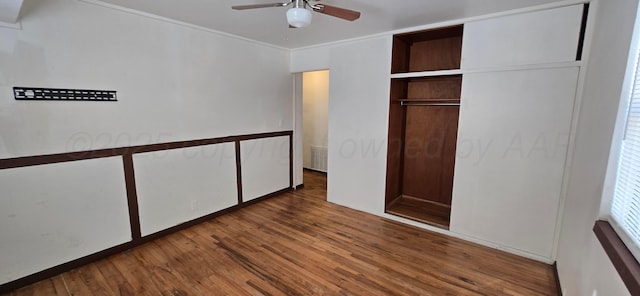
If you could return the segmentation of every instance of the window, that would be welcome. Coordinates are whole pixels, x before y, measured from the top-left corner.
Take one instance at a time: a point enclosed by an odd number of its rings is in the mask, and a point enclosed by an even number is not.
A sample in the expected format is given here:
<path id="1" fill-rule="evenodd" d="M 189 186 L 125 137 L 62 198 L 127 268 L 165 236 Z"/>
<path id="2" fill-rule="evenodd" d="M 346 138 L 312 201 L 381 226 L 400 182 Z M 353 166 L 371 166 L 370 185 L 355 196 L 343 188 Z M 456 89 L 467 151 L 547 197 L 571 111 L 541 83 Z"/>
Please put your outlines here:
<path id="1" fill-rule="evenodd" d="M 640 74 L 638 70 L 638 58 L 636 54 L 633 82 L 630 99 L 626 105 L 627 107 L 623 114 L 626 114 L 622 142 L 618 161 L 616 181 L 610 214 L 611 214 L 610 221 L 613 227 L 635 257 L 640 260 L 640 141 Z"/>
<path id="2" fill-rule="evenodd" d="M 614 144 L 612 148 L 610 162 L 616 167 L 609 167 L 615 174 L 615 184 L 612 192 L 606 193 L 604 197 L 605 205 L 609 205 L 605 210 L 609 221 L 597 221 L 593 229 L 604 249 L 629 291 L 633 295 L 640 295 L 640 241 L 640 71 L 639 67 L 640 55 L 639 47 L 640 41 L 640 21 L 637 18 L 632 44 L 623 91 L 624 102 L 621 103 L 616 129 Z M 610 198 L 610 204 L 606 200 Z"/>

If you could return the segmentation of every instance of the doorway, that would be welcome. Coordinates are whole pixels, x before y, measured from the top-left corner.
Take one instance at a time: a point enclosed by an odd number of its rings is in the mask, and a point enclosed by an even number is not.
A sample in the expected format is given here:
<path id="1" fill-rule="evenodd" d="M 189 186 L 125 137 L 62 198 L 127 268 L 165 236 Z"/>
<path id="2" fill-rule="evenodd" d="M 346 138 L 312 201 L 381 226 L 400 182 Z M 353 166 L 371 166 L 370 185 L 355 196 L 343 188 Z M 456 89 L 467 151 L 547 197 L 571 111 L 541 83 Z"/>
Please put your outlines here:
<path id="1" fill-rule="evenodd" d="M 329 86 L 329 70 L 320 70 L 301 73 L 301 92 L 298 93 L 301 95 L 301 108 L 298 109 L 302 116 L 299 118 L 301 123 L 300 127 L 302 138 L 301 144 L 302 156 L 302 162 L 297 165 L 302 165 L 303 171 L 303 183 L 305 187 L 312 184 L 324 186 L 326 191 L 326 175 L 328 171 L 328 130 Z M 324 180 L 324 184 L 317 184 L 319 180 Z"/>
<path id="2" fill-rule="evenodd" d="M 303 143 L 303 168 L 309 170 L 325 173 L 327 173 L 328 135 L 328 110 L 329 88 L 329 70 L 321 70 L 323 71 L 304 72 L 302 82 L 302 103 Z"/>

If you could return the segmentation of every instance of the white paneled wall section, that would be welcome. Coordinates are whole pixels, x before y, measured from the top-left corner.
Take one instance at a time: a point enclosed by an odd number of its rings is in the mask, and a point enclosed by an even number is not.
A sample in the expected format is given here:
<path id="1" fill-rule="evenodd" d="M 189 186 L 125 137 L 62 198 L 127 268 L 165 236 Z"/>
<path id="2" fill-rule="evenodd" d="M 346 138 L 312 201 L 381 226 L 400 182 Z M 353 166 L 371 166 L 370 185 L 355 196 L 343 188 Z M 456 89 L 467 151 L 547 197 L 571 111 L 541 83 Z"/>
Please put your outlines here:
<path id="1" fill-rule="evenodd" d="M 498 248 L 549 263 L 553 262 L 553 243 L 562 189 L 568 140 L 571 129 L 580 62 L 576 60 L 581 29 L 584 5 L 578 4 L 553 8 L 533 9 L 529 12 L 448 23 L 441 25 L 465 24 L 462 60 L 463 90 L 456 166 L 451 227 L 447 231 L 384 213 L 384 191 L 388 120 L 391 36 L 377 37 L 293 51 L 291 68 L 300 71 L 328 68 L 331 74 L 329 113 L 329 152 L 328 201 Z M 529 145 L 522 158 L 512 163 L 495 151 L 487 151 L 486 143 L 509 146 L 519 134 L 523 149 Z M 329 62 L 325 65 L 311 64 L 305 61 L 308 55 L 329 53 Z M 477 157 L 487 156 L 479 164 L 462 155 L 469 150 Z M 532 146 L 541 154 L 527 158 Z M 495 92 L 482 86 L 482 82 L 490 83 Z M 483 178 L 485 182 L 474 181 L 472 176 Z M 436 24 L 423 29 L 439 28 Z"/>
<path id="2" fill-rule="evenodd" d="M 3 238 L 0 242 L 0 292 L 31 280 L 23 277 L 40 273 L 46 275 L 57 270 L 63 271 L 74 266 L 74 261 L 85 262 L 84 256 L 93 256 L 97 259 L 135 246 L 162 235 L 214 217 L 223 211 L 243 206 L 247 202 L 269 197 L 290 189 L 292 176 L 292 131 L 257 134 L 90 151 L 8 159 L 0 159 L 0 233 Z M 247 199 L 242 199 L 242 191 L 246 192 Z"/>
<path id="3" fill-rule="evenodd" d="M 584 5 L 574 5 L 565 7 L 509 16 L 476 21 L 465 23 L 463 39 L 463 45 L 461 65 L 461 69 L 482 69 L 518 65 L 527 65 L 557 63 L 575 61 L 579 43 Z"/>
<path id="4" fill-rule="evenodd" d="M 208 159 L 210 149 L 235 145 L 209 142 L 213 147 L 168 146 L 164 144 L 241 135 L 250 135 L 292 130 L 290 55 L 288 50 L 187 25 L 75 0 L 26 0 L 21 11 L 21 30 L 0 27 L 0 169 L 0 208 L 0 290 L 28 283 L 21 277 L 50 268 L 59 272 L 62 264 L 96 252 L 122 250 L 142 241 L 128 224 L 140 222 L 145 236 L 237 203 L 236 150 L 229 151 L 231 159 Z M 116 90 L 118 102 L 34 102 L 13 100 L 13 86 Z M 258 187 L 253 197 L 259 197 L 271 188 L 286 189 L 290 182 L 278 182 L 269 187 L 248 178 L 244 183 L 247 188 Z M 281 171 L 282 165 L 265 160 L 247 165 L 250 171 Z M 139 188 L 134 187 L 123 163 L 132 153 L 135 159 L 127 161 L 135 171 Z M 16 164 L 28 165 L 34 158 L 39 165 L 13 169 Z M 130 218 L 128 211 L 136 212 L 138 205 L 142 216 Z M 71 160 L 77 161 L 60 164 L 45 163 Z M 146 146 L 143 150 L 126 150 L 135 147 Z M 135 202 L 136 188 L 140 203 Z"/>
<path id="5" fill-rule="evenodd" d="M 579 70 L 576 60 L 579 51 L 584 5 L 575 5 L 559 8 L 472 22 L 465 24 L 462 61 L 462 70 L 474 69 L 473 73 L 467 73 L 463 76 L 458 148 L 473 147 L 471 155 L 463 149 L 457 154 L 454 180 L 451 231 L 490 242 L 520 254 L 550 263 L 554 261 L 553 250 L 564 177 Z M 506 71 L 516 66 L 519 71 Z"/>
<path id="6" fill-rule="evenodd" d="M 467 235 L 535 254 L 544 258 L 551 258 L 567 150 L 579 68 L 564 68 L 476 73 L 466 74 L 463 81 L 458 138 L 459 153 L 456 159 L 451 224 L 451 230 Z"/>

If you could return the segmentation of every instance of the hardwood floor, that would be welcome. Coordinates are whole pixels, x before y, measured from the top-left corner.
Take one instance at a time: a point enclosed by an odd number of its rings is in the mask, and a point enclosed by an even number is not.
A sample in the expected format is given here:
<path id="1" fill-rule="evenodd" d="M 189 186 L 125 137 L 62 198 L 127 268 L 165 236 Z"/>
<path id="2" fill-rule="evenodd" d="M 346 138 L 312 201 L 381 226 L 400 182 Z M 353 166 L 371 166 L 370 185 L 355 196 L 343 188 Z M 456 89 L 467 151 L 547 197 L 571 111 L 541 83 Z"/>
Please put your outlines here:
<path id="1" fill-rule="evenodd" d="M 326 201 L 327 191 L 327 180 L 326 173 L 324 173 L 307 169 L 304 169 L 303 174 L 304 190 L 296 191 L 296 195 L 318 200 L 322 201 Z"/>
<path id="2" fill-rule="evenodd" d="M 15 291 L 9 295 L 556 295 L 554 274 L 550 266 L 495 250 L 395 222 L 325 202 L 326 178 L 321 174 L 305 171 L 305 189 L 284 194 L 151 242 L 131 250 Z"/>
<path id="3" fill-rule="evenodd" d="M 408 196 L 401 196 L 386 207 L 386 212 L 391 214 L 409 219 L 428 224 L 448 230 L 450 223 L 450 216 L 451 206 L 433 202 Z"/>

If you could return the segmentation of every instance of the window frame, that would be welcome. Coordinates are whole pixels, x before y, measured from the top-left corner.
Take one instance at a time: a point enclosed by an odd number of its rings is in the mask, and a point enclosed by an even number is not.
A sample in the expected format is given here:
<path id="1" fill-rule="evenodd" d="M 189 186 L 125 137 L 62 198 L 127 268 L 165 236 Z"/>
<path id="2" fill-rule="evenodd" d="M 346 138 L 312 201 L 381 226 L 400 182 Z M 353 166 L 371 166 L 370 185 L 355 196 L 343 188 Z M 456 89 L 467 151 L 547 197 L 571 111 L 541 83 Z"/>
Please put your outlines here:
<path id="1" fill-rule="evenodd" d="M 627 288 L 632 295 L 640 295 L 640 244 L 636 245 L 633 241 L 615 221 L 611 215 L 617 181 L 617 177 L 623 141 L 625 135 L 629 109 L 636 79 L 640 87 L 640 78 L 635 77 L 640 75 L 640 14 L 636 13 L 636 17 L 627 62 L 624 80 L 619 100 L 618 113 L 611 144 L 608 163 L 599 215 L 600 219 L 595 222 L 593 231 Z M 627 245 L 632 244 L 633 252 Z"/>
<path id="2" fill-rule="evenodd" d="M 602 220 L 598 220 L 595 224 L 593 230 L 595 234 L 624 283 L 631 295 L 640 295 L 640 264 L 629 250 L 620 237 L 608 221 Z"/>

